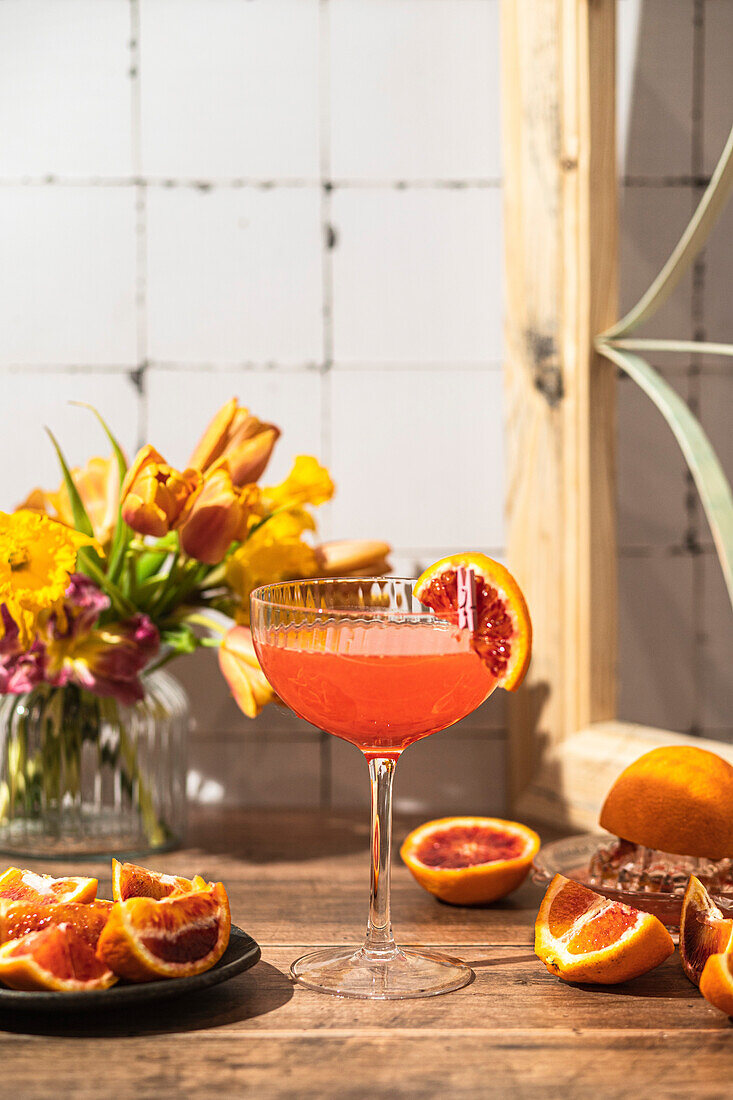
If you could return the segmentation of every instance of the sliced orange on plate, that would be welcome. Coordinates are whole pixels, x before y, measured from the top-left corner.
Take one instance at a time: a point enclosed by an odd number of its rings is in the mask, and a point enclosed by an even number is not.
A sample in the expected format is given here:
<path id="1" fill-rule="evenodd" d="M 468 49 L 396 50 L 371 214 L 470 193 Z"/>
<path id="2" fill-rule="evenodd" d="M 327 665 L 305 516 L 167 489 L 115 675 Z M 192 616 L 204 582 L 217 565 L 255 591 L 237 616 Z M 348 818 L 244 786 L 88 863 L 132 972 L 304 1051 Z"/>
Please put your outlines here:
<path id="1" fill-rule="evenodd" d="M 131 981 L 138 982 L 195 975 L 210 969 L 221 957 L 228 945 L 231 925 L 228 897 L 222 883 L 217 883 L 208 888 L 181 894 L 172 894 L 159 900 L 145 897 L 135 897 L 115 903 L 97 944 L 97 955 L 115 973 Z"/>
<path id="2" fill-rule="evenodd" d="M 515 579 L 504 566 L 485 555 L 475 552 L 466 552 L 441 559 L 426 570 L 414 585 L 414 596 L 437 614 L 458 612 L 458 571 L 461 567 L 472 570 L 476 581 L 477 626 L 473 633 L 472 645 L 500 686 L 513 692 L 520 686 L 529 664 L 532 640 L 532 626 L 527 606 L 521 590 Z"/>
<path id="3" fill-rule="evenodd" d="M 400 853 L 416 880 L 428 891 L 443 901 L 459 905 L 471 905 L 488 903 L 503 897 L 518 887 L 528 874 L 532 861 L 540 846 L 540 839 L 534 831 L 519 823 L 495 818 L 470 816 L 444 818 L 425 823 L 410 833 L 401 846 Z"/>
<path id="4" fill-rule="evenodd" d="M 107 989 L 117 981 L 115 974 L 96 956 L 93 950 L 73 928 L 62 924 L 35 931 L 0 945 L 0 981 L 14 990 L 74 992 Z"/>
<path id="5" fill-rule="evenodd" d="M 619 902 L 611 901 L 584 886 L 558 874 L 553 879 L 543 899 L 535 925 L 535 952 L 550 972 L 566 981 L 606 984 L 616 984 L 639 976 L 661 964 L 674 950 L 673 941 L 662 923 L 654 916 Z"/>
<path id="6" fill-rule="evenodd" d="M 110 901 L 98 899 L 89 903 L 70 902 L 46 903 L 0 900 L 0 943 L 13 939 L 17 939 L 30 932 L 39 931 L 45 928 L 64 924 L 72 928 L 90 947 L 95 948 L 100 934 L 106 923 L 113 905 Z"/>
<path id="7" fill-rule="evenodd" d="M 199 889 L 205 889 L 210 886 L 202 877 L 197 875 L 192 879 L 160 873 L 129 863 L 121 863 L 113 857 L 112 864 L 112 887 L 114 901 L 124 901 L 134 897 L 146 897 L 158 900 L 176 893 L 187 893 Z"/>
<path id="8" fill-rule="evenodd" d="M 680 922 L 679 947 L 682 965 L 686 975 L 694 984 L 699 986 L 702 973 L 709 958 L 713 955 L 733 950 L 733 919 L 725 918 L 721 910 L 717 907 L 700 881 L 695 876 L 691 876 L 683 899 Z"/>
<path id="9" fill-rule="evenodd" d="M 95 899 L 99 880 L 94 878 L 72 877 L 56 879 L 49 875 L 41 874 L 25 869 L 10 867 L 0 875 L 0 899 L 4 898 L 13 901 L 41 902 L 45 903 L 65 901 L 89 902 Z"/>

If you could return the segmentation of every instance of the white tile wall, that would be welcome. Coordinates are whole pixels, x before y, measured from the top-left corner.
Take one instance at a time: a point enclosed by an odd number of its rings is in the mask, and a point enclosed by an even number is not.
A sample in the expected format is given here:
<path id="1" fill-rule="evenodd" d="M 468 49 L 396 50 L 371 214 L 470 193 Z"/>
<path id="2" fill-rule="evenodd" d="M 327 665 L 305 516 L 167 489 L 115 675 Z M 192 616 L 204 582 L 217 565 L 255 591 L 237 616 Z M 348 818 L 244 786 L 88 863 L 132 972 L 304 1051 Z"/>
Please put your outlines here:
<path id="1" fill-rule="evenodd" d="M 322 298 L 320 209 L 318 189 L 216 189 L 209 191 L 175 188 L 151 190 L 147 210 L 149 355 L 155 361 L 208 364 L 255 362 L 299 363 L 322 360 Z"/>
<path id="2" fill-rule="evenodd" d="M 338 179 L 401 180 L 468 180 L 500 176 L 499 104 L 499 5 L 497 0 L 377 0 L 333 0 L 330 12 L 331 154 L 332 174 Z"/>
<path id="3" fill-rule="evenodd" d="M 49 427 L 57 438 L 70 466 L 83 465 L 91 455 L 106 455 L 110 453 L 108 441 L 90 410 L 71 406 L 70 401 L 80 401 L 93 405 L 102 415 L 129 456 L 134 452 L 138 429 L 139 406 L 138 395 L 128 375 L 118 373 L 40 372 L 27 370 L 20 371 L 0 371 L 0 510 L 11 510 L 25 499 L 31 489 L 37 486 L 55 490 L 61 483 L 61 473 L 51 442 L 44 431 L 44 425 Z"/>
<path id="4" fill-rule="evenodd" d="M 228 177 L 251 179 L 317 177 L 319 161 L 318 58 L 318 0 L 157 0 L 141 0 L 141 69 L 142 171 L 153 176 L 211 178 Z"/>
<path id="5" fill-rule="evenodd" d="M 333 254 L 334 308 L 334 357 L 336 366 L 352 364 L 435 363 L 449 366 L 500 361 L 502 352 L 502 276 L 501 193 L 497 190 L 397 190 L 342 190 L 333 196 L 332 219 L 339 243 Z"/>
<path id="6" fill-rule="evenodd" d="M 108 365 L 135 366 L 136 354 L 135 276 L 135 193 L 130 187 L 11 187 L 2 188 L 0 208 L 0 326 L 0 364 L 82 365 L 100 367 Z"/>
<path id="7" fill-rule="evenodd" d="M 733 46 L 733 6 L 729 0 L 705 0 L 704 58 L 705 74 L 703 93 L 703 118 L 704 170 L 709 173 L 713 171 L 724 145 L 732 124 L 730 105 L 733 100 L 733 66 L 731 62 L 731 50 Z"/>
<path id="8" fill-rule="evenodd" d="M 5 0 L 0 6 L 0 41 L 2 53 L 0 68 L 0 175 L 5 177 L 48 176 L 126 175 L 132 168 L 131 118 L 129 80 L 130 59 L 130 6 L 128 0 Z"/>
<path id="9" fill-rule="evenodd" d="M 502 377 L 500 371 L 453 371 L 393 371 L 381 377 L 374 371 L 338 371 L 332 378 L 332 444 L 335 473 L 340 489 L 333 504 L 333 527 L 342 535 L 383 538 L 397 546 L 451 545 L 457 547 L 503 546 L 503 492 Z"/>

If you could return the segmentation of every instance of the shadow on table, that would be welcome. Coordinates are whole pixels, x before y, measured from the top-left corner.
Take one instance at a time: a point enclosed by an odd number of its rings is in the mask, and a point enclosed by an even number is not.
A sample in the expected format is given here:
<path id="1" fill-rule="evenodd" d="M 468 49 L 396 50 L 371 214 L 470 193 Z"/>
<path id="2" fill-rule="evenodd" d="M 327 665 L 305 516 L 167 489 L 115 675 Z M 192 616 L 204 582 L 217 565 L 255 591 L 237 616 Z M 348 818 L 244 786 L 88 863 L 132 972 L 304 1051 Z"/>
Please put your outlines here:
<path id="1" fill-rule="evenodd" d="M 198 1031 L 240 1023 L 274 1011 L 285 1005 L 293 997 L 293 984 L 281 971 L 267 963 L 260 962 L 253 970 L 209 990 L 159 1001 L 116 1009 L 65 1012 L 0 1011 L 0 1031 L 26 1035 L 87 1038 L 94 1037 L 128 1037 Z"/>
<path id="2" fill-rule="evenodd" d="M 316 810 L 308 811 L 226 809 L 226 828 L 222 828 L 222 812 L 219 807 L 205 809 L 199 808 L 192 813 L 185 841 L 186 846 L 210 855 L 220 855 L 254 864 L 270 864 L 277 862 L 307 861 L 369 851 L 369 812 L 357 815 Z"/>

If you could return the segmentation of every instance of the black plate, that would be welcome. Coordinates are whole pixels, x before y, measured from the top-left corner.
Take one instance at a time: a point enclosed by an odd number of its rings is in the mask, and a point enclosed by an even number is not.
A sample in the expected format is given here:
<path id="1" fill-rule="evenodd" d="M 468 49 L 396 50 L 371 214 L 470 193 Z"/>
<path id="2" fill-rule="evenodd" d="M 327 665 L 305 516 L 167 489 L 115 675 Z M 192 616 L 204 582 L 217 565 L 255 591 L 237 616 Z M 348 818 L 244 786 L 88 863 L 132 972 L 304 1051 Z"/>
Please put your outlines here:
<path id="1" fill-rule="evenodd" d="M 201 974 L 189 977 L 133 984 L 121 983 L 108 989 L 85 992 L 26 992 L 0 988 L 0 1009 L 42 1011 L 59 1010 L 68 1012 L 83 1009 L 126 1006 L 202 990 L 225 981 L 255 965 L 260 960 L 261 952 L 255 940 L 237 926 L 232 925 L 229 944 L 223 956 L 213 968 Z"/>

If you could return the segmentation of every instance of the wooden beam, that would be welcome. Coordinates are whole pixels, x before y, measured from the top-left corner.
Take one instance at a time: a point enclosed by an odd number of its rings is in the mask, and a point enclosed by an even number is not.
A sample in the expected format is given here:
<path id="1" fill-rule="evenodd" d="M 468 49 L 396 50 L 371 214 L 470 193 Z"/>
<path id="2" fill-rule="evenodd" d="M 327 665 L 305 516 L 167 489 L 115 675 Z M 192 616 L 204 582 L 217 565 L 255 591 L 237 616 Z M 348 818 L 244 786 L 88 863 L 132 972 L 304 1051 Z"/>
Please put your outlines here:
<path id="1" fill-rule="evenodd" d="M 506 395 L 508 451 L 508 561 L 526 592 L 535 627 L 535 649 L 528 682 L 511 705 L 511 788 L 515 798 L 526 787 L 539 762 L 539 746 L 556 744 L 588 723 L 615 716 L 616 542 L 614 455 L 614 371 L 593 352 L 593 337 L 615 319 L 617 287 L 617 189 L 615 163 L 615 0 L 502 0 L 502 56 L 507 317 Z"/>

